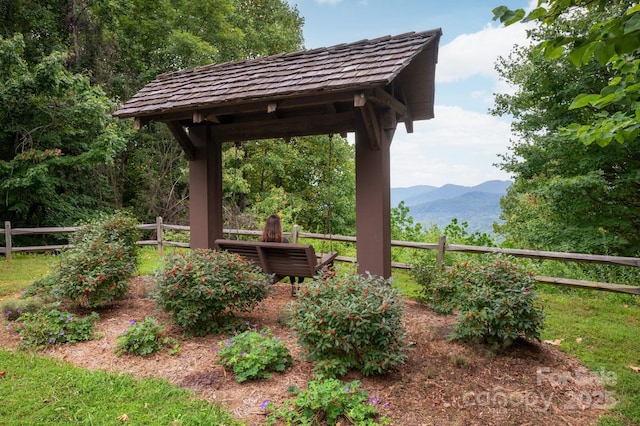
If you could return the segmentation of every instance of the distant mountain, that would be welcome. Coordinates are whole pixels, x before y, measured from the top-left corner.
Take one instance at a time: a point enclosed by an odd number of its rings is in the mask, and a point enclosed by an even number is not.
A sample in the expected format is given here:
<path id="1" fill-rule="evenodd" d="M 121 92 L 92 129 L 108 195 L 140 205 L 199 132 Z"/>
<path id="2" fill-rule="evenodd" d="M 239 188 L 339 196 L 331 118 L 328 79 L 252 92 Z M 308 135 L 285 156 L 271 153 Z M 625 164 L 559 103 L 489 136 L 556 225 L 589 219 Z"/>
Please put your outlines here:
<path id="1" fill-rule="evenodd" d="M 438 188 L 434 186 L 424 185 L 415 186 L 403 188 L 391 188 L 391 206 L 396 207 L 403 199 L 408 206 L 408 200 L 412 200 L 415 199 L 419 200 L 427 194 L 434 190 Z"/>
<path id="2" fill-rule="evenodd" d="M 392 206 L 396 206 L 403 200 L 415 221 L 423 223 L 428 226 L 435 223 L 441 230 L 450 223 L 453 218 L 457 218 L 459 222 L 468 222 L 468 232 L 481 232 L 492 233 L 492 224 L 500 221 L 499 216 L 501 212 L 499 201 L 505 194 L 512 182 L 506 181 L 492 180 L 471 187 L 449 184 L 439 187 L 433 187 L 424 185 L 406 188 L 391 188 L 391 194 Z"/>

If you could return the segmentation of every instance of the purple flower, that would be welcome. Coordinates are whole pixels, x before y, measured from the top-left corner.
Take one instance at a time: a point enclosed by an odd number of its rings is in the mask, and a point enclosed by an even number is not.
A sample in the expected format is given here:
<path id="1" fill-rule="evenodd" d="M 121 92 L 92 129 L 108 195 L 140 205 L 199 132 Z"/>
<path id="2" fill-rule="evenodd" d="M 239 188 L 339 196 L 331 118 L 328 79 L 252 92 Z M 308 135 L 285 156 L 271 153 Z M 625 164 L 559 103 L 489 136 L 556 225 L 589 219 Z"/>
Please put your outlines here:
<path id="1" fill-rule="evenodd" d="M 129 320 L 130 325 L 133 326 L 137 323 L 133 320 Z"/>
<path id="2" fill-rule="evenodd" d="M 247 352 L 245 351 L 243 351 L 242 354 L 243 357 L 246 357 L 247 356 Z"/>
<path id="3" fill-rule="evenodd" d="M 54 344 L 55 342 L 55 338 L 50 338 L 49 341 L 50 344 Z"/>
<path id="4" fill-rule="evenodd" d="M 265 399 L 262 403 L 261 405 L 261 409 L 262 411 L 266 411 L 269 401 Z"/>
<path id="5" fill-rule="evenodd" d="M 372 404 L 374 404 L 374 405 L 378 403 L 378 401 L 376 397 L 371 397 L 370 399 Z"/>
<path id="6" fill-rule="evenodd" d="M 65 322 L 66 323 L 68 323 L 72 321 L 73 320 L 73 316 L 69 316 Z"/>
<path id="7" fill-rule="evenodd" d="M 58 333 L 61 335 L 64 335 L 64 333 L 65 335 L 64 330 L 62 330 Z"/>
<path id="8" fill-rule="evenodd" d="M 350 388 L 347 384 L 344 388 L 346 392 L 349 392 L 350 390 Z"/>

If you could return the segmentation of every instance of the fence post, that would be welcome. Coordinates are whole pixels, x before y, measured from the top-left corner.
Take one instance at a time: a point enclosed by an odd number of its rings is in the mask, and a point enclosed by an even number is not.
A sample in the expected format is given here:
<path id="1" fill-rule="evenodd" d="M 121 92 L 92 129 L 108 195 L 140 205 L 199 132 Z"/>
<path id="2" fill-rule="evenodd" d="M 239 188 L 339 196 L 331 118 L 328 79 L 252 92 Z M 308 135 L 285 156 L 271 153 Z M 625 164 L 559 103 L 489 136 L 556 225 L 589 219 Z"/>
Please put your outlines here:
<path id="1" fill-rule="evenodd" d="M 12 242 L 11 233 L 11 225 L 10 221 L 5 221 L 5 255 L 6 261 L 10 261 L 11 259 Z"/>
<path id="2" fill-rule="evenodd" d="M 157 216 L 159 217 L 156 217 L 156 236 L 158 252 L 158 256 L 162 258 L 163 252 L 163 220 L 161 216 Z"/>
<path id="3" fill-rule="evenodd" d="M 298 243 L 299 233 L 299 225 L 296 224 L 293 226 L 292 241 L 295 245 L 296 244 Z"/>
<path id="4" fill-rule="evenodd" d="M 439 239 L 437 254 L 437 266 L 439 270 L 442 270 L 444 266 L 445 255 L 446 241 L 446 236 L 442 234 Z"/>

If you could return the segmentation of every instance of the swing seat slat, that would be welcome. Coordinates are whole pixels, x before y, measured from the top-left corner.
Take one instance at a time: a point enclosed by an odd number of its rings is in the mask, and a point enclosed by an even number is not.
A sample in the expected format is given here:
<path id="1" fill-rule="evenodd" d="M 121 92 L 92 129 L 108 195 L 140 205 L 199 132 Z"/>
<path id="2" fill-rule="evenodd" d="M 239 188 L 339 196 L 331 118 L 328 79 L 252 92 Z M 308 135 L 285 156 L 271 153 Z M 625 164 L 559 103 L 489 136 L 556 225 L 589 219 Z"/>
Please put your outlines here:
<path id="1" fill-rule="evenodd" d="M 264 272 L 274 276 L 274 283 L 288 276 L 311 278 L 315 277 L 324 266 L 331 266 L 338 254 L 337 252 L 317 255 L 312 245 L 232 240 L 224 239 L 218 239 L 214 242 L 217 248 L 238 254 L 252 261 L 262 268 Z"/>

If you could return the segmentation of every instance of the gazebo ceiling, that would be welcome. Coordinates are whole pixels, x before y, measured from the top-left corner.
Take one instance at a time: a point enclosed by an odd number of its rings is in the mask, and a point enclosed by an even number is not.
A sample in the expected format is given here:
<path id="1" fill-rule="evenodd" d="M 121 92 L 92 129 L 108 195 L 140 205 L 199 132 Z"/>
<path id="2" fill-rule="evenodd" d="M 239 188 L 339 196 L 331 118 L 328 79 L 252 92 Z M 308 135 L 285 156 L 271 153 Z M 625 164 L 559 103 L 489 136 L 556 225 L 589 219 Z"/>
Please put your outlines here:
<path id="1" fill-rule="evenodd" d="M 413 131 L 413 121 L 433 118 L 435 69 L 441 29 L 383 37 L 375 39 L 230 63 L 214 64 L 162 75 L 144 87 L 113 114 L 118 118 L 136 118 L 136 127 L 152 121 L 166 122 L 190 158 L 194 149 L 184 128 L 203 123 L 210 123 L 213 137 L 218 141 L 235 141 L 332 133 L 346 133 L 364 127 L 373 138 L 372 145 L 379 145 L 379 130 L 394 131 L 398 122 L 404 122 L 408 132 Z"/>

